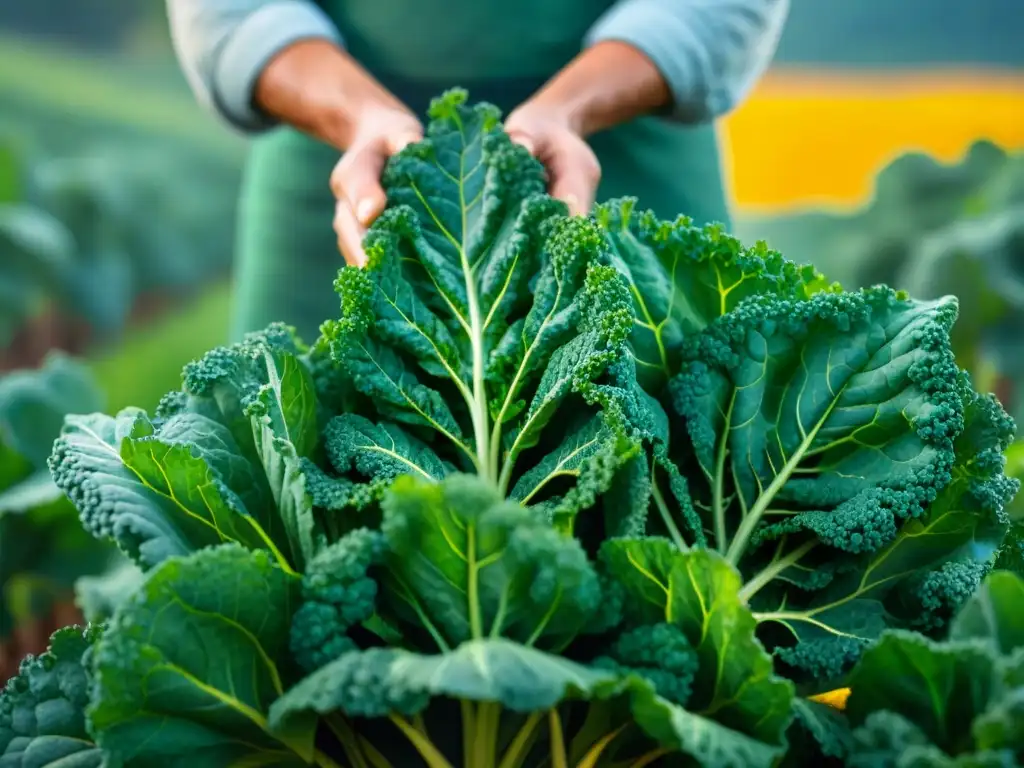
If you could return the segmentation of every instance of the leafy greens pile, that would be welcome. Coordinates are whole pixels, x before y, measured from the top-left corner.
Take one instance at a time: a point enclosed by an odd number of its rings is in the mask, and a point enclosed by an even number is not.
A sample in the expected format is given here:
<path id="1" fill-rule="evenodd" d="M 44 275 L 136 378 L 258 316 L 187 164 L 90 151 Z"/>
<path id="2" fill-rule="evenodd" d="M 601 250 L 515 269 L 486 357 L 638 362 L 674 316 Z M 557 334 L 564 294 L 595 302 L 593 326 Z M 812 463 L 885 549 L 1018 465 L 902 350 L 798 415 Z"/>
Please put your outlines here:
<path id="1" fill-rule="evenodd" d="M 310 348 L 277 325 L 188 365 L 182 390 L 166 396 L 153 416 L 136 409 L 69 418 L 50 458 L 51 472 L 94 535 L 112 538 L 147 574 L 106 623 L 88 630 L 80 667 L 92 680 L 82 720 L 82 697 L 33 682 L 54 660 L 28 665 L 0 706 L 0 753 L 43 765 L 72 741 L 87 759 L 126 765 L 408 766 L 494 768 L 684 765 L 768 767 L 796 753 L 843 758 L 853 737 L 835 702 L 890 632 L 939 636 L 1005 551 L 1005 505 L 1018 489 L 1002 472 L 1014 425 L 992 397 L 976 394 L 948 348 L 956 301 L 919 302 L 885 288 L 848 293 L 761 245 L 748 249 L 716 227 L 660 221 L 624 200 L 600 206 L 591 219 L 574 218 L 544 192 L 543 168 L 501 131 L 498 111 L 453 91 L 433 103 L 427 139 L 395 156 L 384 175 L 390 205 L 366 238 L 369 267 L 339 272 L 340 312 Z M 47 695 L 77 715 L 59 723 L 37 716 Z"/>

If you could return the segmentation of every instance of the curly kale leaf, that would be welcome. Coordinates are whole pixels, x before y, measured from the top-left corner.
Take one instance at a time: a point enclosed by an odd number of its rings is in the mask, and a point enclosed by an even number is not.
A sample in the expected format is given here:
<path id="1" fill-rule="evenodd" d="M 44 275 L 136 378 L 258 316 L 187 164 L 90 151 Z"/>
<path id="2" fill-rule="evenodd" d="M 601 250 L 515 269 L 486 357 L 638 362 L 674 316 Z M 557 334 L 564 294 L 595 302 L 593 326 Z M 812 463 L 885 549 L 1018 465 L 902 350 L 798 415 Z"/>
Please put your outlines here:
<path id="1" fill-rule="evenodd" d="M 588 694 L 595 688 L 618 690 L 617 678 L 609 672 L 586 667 L 559 656 L 501 638 L 470 640 L 451 651 L 434 655 L 422 655 L 396 648 L 379 648 L 345 655 L 305 679 L 288 692 L 271 710 L 271 723 L 286 722 L 296 713 L 310 710 L 327 713 L 337 710 L 351 716 L 384 717 L 394 713 L 413 715 L 425 709 L 433 697 L 442 696 L 476 702 L 495 702 L 512 711 L 528 713 L 550 709 L 567 698 Z"/>
<path id="2" fill-rule="evenodd" d="M 104 756 L 87 731 L 85 711 L 89 698 L 89 658 L 100 629 L 70 627 L 57 631 L 51 638 L 48 650 L 37 657 L 31 657 L 23 661 L 19 674 L 9 680 L 0 692 L 0 766 L 36 766 L 40 768 L 97 768 L 104 764 Z"/>
<path id="3" fill-rule="evenodd" d="M 633 319 L 627 283 L 611 265 L 603 232 L 591 221 L 566 216 L 566 207 L 546 195 L 543 167 L 501 130 L 498 111 L 490 105 L 465 106 L 465 92 L 453 91 L 433 103 L 427 138 L 393 157 L 383 176 L 390 206 L 366 235 L 367 269 L 342 269 L 335 285 L 341 299 L 341 317 L 324 325 L 324 340 L 355 389 L 365 397 L 364 420 L 344 416 L 325 439 L 335 473 L 364 484 L 406 473 L 437 479 L 454 471 L 474 471 L 502 489 L 567 521 L 609 487 L 613 468 L 626 462 L 637 440 L 627 416 L 633 381 L 611 381 L 607 369 L 623 355 Z M 554 420 L 555 411 L 574 417 Z"/>
<path id="4" fill-rule="evenodd" d="M 852 748 L 852 734 L 843 712 L 831 706 L 812 700 L 796 697 L 793 702 L 794 720 L 787 737 L 789 748 L 784 765 L 801 765 L 820 764 L 823 758 L 845 759 Z"/>
<path id="5" fill-rule="evenodd" d="M 454 474 L 437 484 L 405 476 L 396 480 L 384 500 L 382 530 L 387 546 L 379 578 L 381 585 L 377 609 L 414 642 L 431 649 L 449 650 L 468 640 L 499 636 L 547 649 L 562 650 L 601 613 L 602 593 L 601 581 L 578 541 L 557 531 L 536 511 L 503 499 L 489 483 L 469 475 Z M 417 637 L 426 629 L 427 637 Z"/>
<path id="6" fill-rule="evenodd" d="M 739 599 L 740 576 L 721 556 L 705 549 L 682 553 L 668 539 L 610 539 L 601 550 L 601 562 L 626 589 L 626 628 L 665 623 L 681 630 L 696 653 L 697 668 L 685 709 L 672 709 L 670 730 L 651 734 L 693 756 L 702 765 L 769 766 L 784 752 L 784 734 L 792 719 L 793 684 L 774 675 L 771 658 L 755 637 L 756 620 Z M 637 713 L 638 722 L 644 727 L 645 718 Z"/>
<path id="7" fill-rule="evenodd" d="M 943 628 L 991 568 L 992 554 L 1005 530 L 1003 509 L 1017 490 L 1018 483 L 1005 477 L 1003 452 L 1014 436 L 1014 425 L 994 398 L 964 391 L 964 430 L 953 440 L 954 460 L 950 481 L 927 506 L 923 516 L 905 521 L 892 541 L 878 551 L 862 556 L 849 564 L 816 592 L 807 594 L 790 589 L 774 595 L 771 599 L 786 602 L 783 608 L 755 613 L 760 621 L 781 625 L 798 644 L 777 649 L 780 659 L 820 680 L 836 679 L 849 669 L 869 642 L 890 626 L 934 631 Z M 806 561 L 796 566 L 806 568 L 816 561 Z M 779 578 L 783 581 L 790 577 L 784 571 Z"/>
<path id="8" fill-rule="evenodd" d="M 1020 620 L 1020 601 L 1024 593 L 1024 580 L 1008 572 L 993 572 L 955 618 L 948 640 L 940 642 L 910 632 L 895 630 L 886 633 L 861 659 L 848 678 L 852 691 L 847 704 L 847 716 L 856 729 L 850 765 L 908 766 L 1015 765 L 1024 757 L 1024 730 L 1020 726 L 1024 709 L 1024 627 Z"/>
<path id="9" fill-rule="evenodd" d="M 957 312 L 954 298 L 924 304 L 904 299 L 885 288 L 855 293 L 822 293 L 800 303 L 759 296 L 743 304 L 695 338 L 680 375 L 673 381 L 674 403 L 693 441 L 694 454 L 706 480 L 703 496 L 711 505 L 717 548 L 736 564 L 750 545 L 808 532 L 826 546 L 854 554 L 876 551 L 893 539 L 902 520 L 920 517 L 934 494 L 948 483 L 954 456 L 952 442 L 963 428 L 963 406 L 959 396 L 960 375 L 948 346 L 948 334 Z"/>
<path id="10" fill-rule="evenodd" d="M 270 704 L 283 694 L 292 679 L 288 647 L 289 626 L 299 598 L 299 580 L 278 567 L 265 551 L 248 551 L 233 543 L 166 560 L 151 572 L 143 585 L 115 614 L 94 652 L 95 684 L 88 713 L 93 733 L 102 749 L 125 766 L 150 766 L 171 758 L 171 764 L 210 767 L 241 763 L 298 766 L 312 762 L 315 721 L 294 721 L 290 730 L 271 732 L 266 720 Z"/>
<path id="11" fill-rule="evenodd" d="M 385 544 L 382 534 L 364 528 L 355 530 L 322 551 L 308 564 L 302 583 L 302 604 L 293 618 L 290 634 L 290 648 L 295 659 L 305 670 L 314 670 L 357 647 L 348 632 L 374 614 L 378 584 L 369 574 L 369 569 L 383 560 Z"/>
<path id="12" fill-rule="evenodd" d="M 637 211 L 635 198 L 622 198 L 597 206 L 593 216 L 605 233 L 612 248 L 611 263 L 627 277 L 633 301 L 634 321 L 630 342 L 641 383 L 651 392 L 659 392 L 670 377 L 678 370 L 685 339 L 695 334 L 751 296 L 772 295 L 787 299 L 803 299 L 826 287 L 824 280 L 811 266 L 797 266 L 760 242 L 748 249 L 716 223 L 697 228 L 686 215 L 671 221 L 660 220 L 652 211 Z"/>
<path id="13" fill-rule="evenodd" d="M 235 346 L 216 349 L 185 368 L 184 390 L 164 399 L 153 420 L 137 409 L 127 409 L 114 417 L 97 414 L 69 417 L 48 461 L 55 481 L 77 507 L 86 528 L 99 538 L 111 538 L 143 568 L 151 568 L 165 559 L 231 540 L 252 548 L 267 548 L 282 562 L 298 569 L 317 549 L 317 529 L 311 498 L 305 487 L 302 459 L 312 454 L 318 442 L 318 418 L 316 394 L 301 346 L 284 326 L 273 326 Z"/>
<path id="14" fill-rule="evenodd" d="M 659 697 L 684 707 L 691 695 L 694 678 L 698 670 L 698 656 L 685 633 L 681 628 L 673 624 L 659 623 L 630 628 L 618 636 L 606 655 L 594 660 L 594 666 L 622 674 L 633 672 L 650 681 Z"/>

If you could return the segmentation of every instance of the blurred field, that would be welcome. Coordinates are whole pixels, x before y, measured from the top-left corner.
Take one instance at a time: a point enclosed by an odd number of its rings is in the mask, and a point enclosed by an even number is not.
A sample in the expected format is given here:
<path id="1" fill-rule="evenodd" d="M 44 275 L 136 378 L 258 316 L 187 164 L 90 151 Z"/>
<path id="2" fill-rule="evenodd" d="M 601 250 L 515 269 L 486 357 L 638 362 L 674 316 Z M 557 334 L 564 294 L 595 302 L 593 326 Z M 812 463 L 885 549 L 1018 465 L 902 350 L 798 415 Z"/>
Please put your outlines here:
<path id="1" fill-rule="evenodd" d="M 153 62 L 134 62 L 128 67 L 122 57 L 68 51 L 57 44 L 25 41 L 8 36 L 0 36 L 0 124 L 30 127 L 41 139 L 72 146 L 101 133 L 106 140 L 143 136 L 150 140 L 182 142 L 241 157 L 245 144 L 240 138 L 226 130 L 196 105 L 174 63 L 164 59 Z"/>
<path id="2" fill-rule="evenodd" d="M 229 286 L 225 283 L 216 283 L 207 288 L 202 294 L 170 314 L 150 324 L 131 329 L 118 346 L 95 356 L 89 365 L 107 396 L 110 413 L 130 405 L 152 410 L 163 395 L 179 385 L 182 365 L 216 346 L 225 343 L 228 322 Z"/>
<path id="3" fill-rule="evenodd" d="M 891 72 L 833 71 L 814 72 L 780 68 L 770 72 L 743 106 L 724 122 L 723 137 L 727 149 L 732 196 L 740 214 L 773 214 L 811 205 L 846 209 L 864 204 L 872 193 L 875 174 L 900 153 L 919 150 L 947 162 L 959 160 L 973 140 L 988 139 L 1008 150 L 1024 148 L 1024 72 L 954 69 Z"/>

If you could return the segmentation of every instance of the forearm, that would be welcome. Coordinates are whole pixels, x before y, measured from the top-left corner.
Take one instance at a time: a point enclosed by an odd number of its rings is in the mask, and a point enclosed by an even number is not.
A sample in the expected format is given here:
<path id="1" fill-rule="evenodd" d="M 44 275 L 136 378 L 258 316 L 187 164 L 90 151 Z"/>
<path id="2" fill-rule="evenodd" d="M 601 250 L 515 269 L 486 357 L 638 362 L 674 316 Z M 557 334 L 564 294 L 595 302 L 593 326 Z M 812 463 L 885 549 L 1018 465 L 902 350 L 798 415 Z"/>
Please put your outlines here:
<path id="1" fill-rule="evenodd" d="M 175 50 L 184 73 L 198 101 L 236 128 L 246 132 L 257 132 L 272 127 L 276 120 L 256 106 L 254 98 L 258 80 L 266 67 L 284 51 L 301 42 L 320 41 L 327 47 L 340 48 L 343 42 L 339 33 L 325 13 L 311 0 L 167 0 L 167 9 Z"/>
<path id="2" fill-rule="evenodd" d="M 402 108 L 400 103 L 364 69 L 336 44 L 326 40 L 309 40 L 298 42 L 282 51 L 270 61 L 260 75 L 255 86 L 254 103 L 264 113 L 279 121 L 289 124 L 331 145 L 343 150 L 350 146 L 354 128 L 363 112 L 370 107 Z"/>
<path id="3" fill-rule="evenodd" d="M 631 45 L 650 59 L 661 74 L 671 95 L 670 117 L 683 122 L 703 122 L 719 117 L 735 107 L 744 99 L 772 59 L 788 12 L 789 0 L 619 0 L 591 29 L 584 44 L 591 47 L 612 40 Z"/>
<path id="4" fill-rule="evenodd" d="M 534 100 L 554 113 L 562 113 L 579 135 L 586 136 L 643 115 L 663 109 L 671 102 L 671 93 L 663 76 L 651 59 L 632 45 L 616 41 L 605 41 L 588 48 L 569 64 L 538 93 Z"/>

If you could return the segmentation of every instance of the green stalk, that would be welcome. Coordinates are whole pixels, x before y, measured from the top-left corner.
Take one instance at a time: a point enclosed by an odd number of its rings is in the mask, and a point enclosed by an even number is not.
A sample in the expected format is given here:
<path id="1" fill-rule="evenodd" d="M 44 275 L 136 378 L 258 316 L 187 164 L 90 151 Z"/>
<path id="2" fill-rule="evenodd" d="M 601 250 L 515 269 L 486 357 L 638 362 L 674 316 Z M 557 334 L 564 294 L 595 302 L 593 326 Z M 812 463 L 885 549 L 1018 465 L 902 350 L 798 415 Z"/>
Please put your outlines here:
<path id="1" fill-rule="evenodd" d="M 717 453 L 713 487 L 713 515 L 717 550 L 721 553 L 725 551 L 727 539 L 725 519 L 724 491 L 723 491 L 725 463 L 728 452 L 728 437 L 736 395 L 734 391 L 725 415 L 723 433 Z"/>
<path id="2" fill-rule="evenodd" d="M 365 738 L 360 736 L 359 741 L 363 752 L 366 756 L 367 761 L 372 768 L 394 768 L 390 761 L 371 743 Z"/>
<path id="3" fill-rule="evenodd" d="M 592 747 L 577 765 L 577 768 L 596 768 L 599 759 L 614 739 L 618 737 L 626 728 L 628 724 L 624 724 L 615 730 L 607 734 L 596 743 Z"/>
<path id="4" fill-rule="evenodd" d="M 465 282 L 470 323 L 470 340 L 473 359 L 473 399 L 475 407 L 471 417 L 473 422 L 479 473 L 485 478 L 494 481 L 489 440 L 489 413 L 484 378 L 484 359 L 483 320 L 481 316 L 479 298 L 472 268 L 468 261 L 465 240 L 468 228 L 467 210 L 465 196 L 463 153 L 460 157 L 459 193 L 461 213 L 461 241 L 459 245 L 460 260 Z"/>
<path id="5" fill-rule="evenodd" d="M 552 768 L 568 768 L 568 760 L 561 720 L 556 708 L 552 708 L 549 713 L 550 745 Z"/>
<path id="6" fill-rule="evenodd" d="M 473 750 L 474 736 L 476 729 L 476 716 L 473 703 L 463 699 L 460 704 L 462 719 L 463 752 L 465 768 L 473 768 Z"/>
<path id="7" fill-rule="evenodd" d="M 481 702 L 477 708 L 476 727 L 474 737 L 474 759 L 472 764 L 473 768 L 493 768 L 495 763 L 498 728 L 501 710 L 500 705 L 492 702 Z"/>
<path id="8" fill-rule="evenodd" d="M 467 577 L 467 600 L 470 616 L 471 634 L 474 639 L 483 638 L 483 623 L 478 591 L 479 587 L 479 568 L 476 558 L 475 524 L 469 522 L 466 529 L 467 551 L 466 555 L 468 572 Z"/>
<path id="9" fill-rule="evenodd" d="M 338 713 L 328 714 L 324 719 L 329 728 L 337 737 L 349 760 L 355 768 L 370 768 L 361 752 L 358 736 L 343 716 Z"/>
<path id="10" fill-rule="evenodd" d="M 537 727 L 543 715 L 539 712 L 533 712 L 528 717 L 509 745 L 498 768 L 520 768 L 527 756 L 537 736 Z"/>
<path id="11" fill-rule="evenodd" d="M 673 541 L 679 550 L 683 552 L 688 552 L 690 548 L 685 542 L 684 538 L 676 525 L 660 490 L 654 480 L 654 474 L 652 471 L 652 496 L 663 522 L 666 526 Z"/>
<path id="12" fill-rule="evenodd" d="M 656 760 L 665 755 L 669 754 L 670 750 L 663 748 L 658 748 L 643 755 L 631 764 L 628 768 L 646 768 L 646 766 L 653 764 Z"/>
<path id="13" fill-rule="evenodd" d="M 796 563 L 816 545 L 817 541 L 809 541 L 794 550 L 784 557 L 775 559 L 742 587 L 739 593 L 740 600 L 746 604 L 753 596 L 782 572 Z"/>
<path id="14" fill-rule="evenodd" d="M 319 750 L 314 750 L 314 760 L 317 765 L 323 768 L 346 768 L 345 766 L 335 761 L 327 755 Z"/>
<path id="15" fill-rule="evenodd" d="M 402 732 L 419 753 L 429 768 L 453 768 L 433 743 L 402 717 L 392 714 L 389 718 Z"/>
<path id="16" fill-rule="evenodd" d="M 838 399 L 840 393 L 835 398 L 815 425 L 804 437 L 801 443 L 767 488 L 760 496 L 744 517 L 726 553 L 726 558 L 732 565 L 737 566 L 748 545 L 750 537 L 766 511 L 771 505 L 775 497 L 789 479 L 810 448 L 816 436 L 829 417 Z"/>

